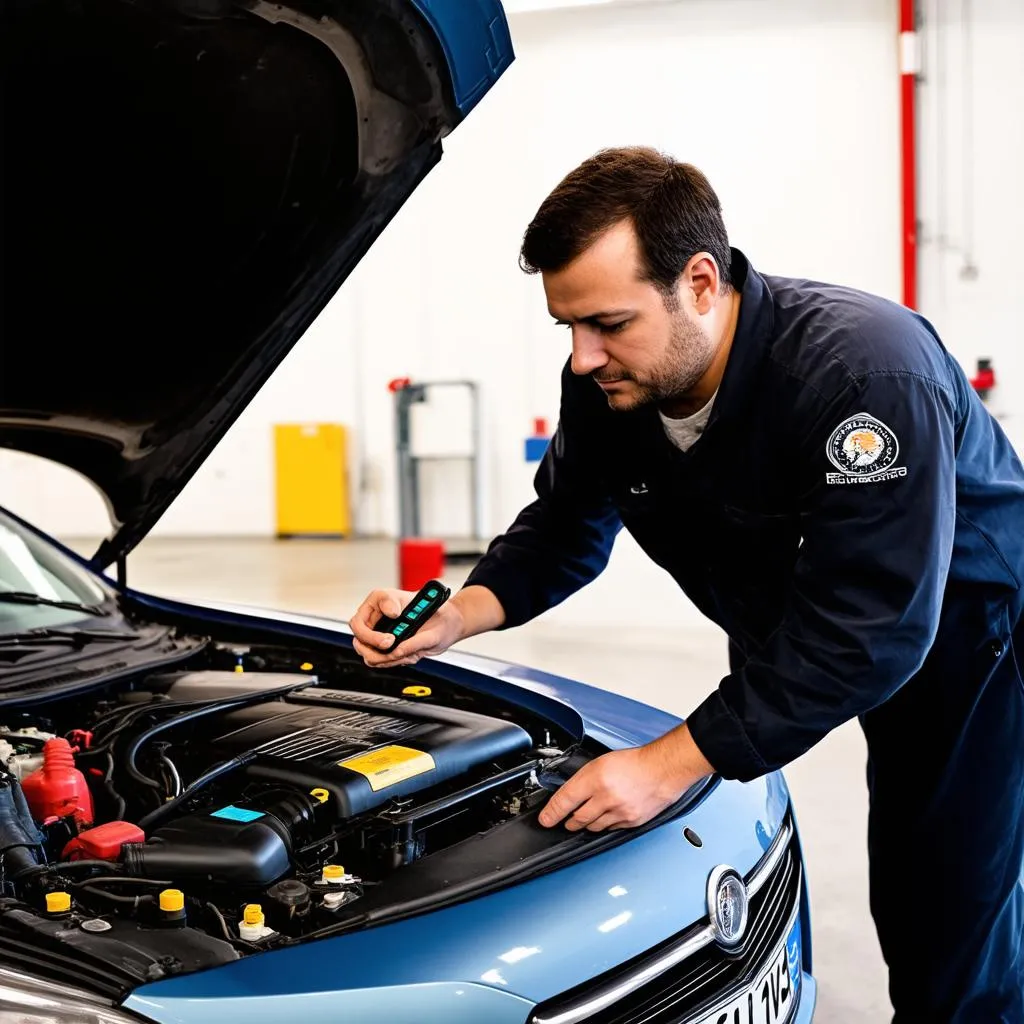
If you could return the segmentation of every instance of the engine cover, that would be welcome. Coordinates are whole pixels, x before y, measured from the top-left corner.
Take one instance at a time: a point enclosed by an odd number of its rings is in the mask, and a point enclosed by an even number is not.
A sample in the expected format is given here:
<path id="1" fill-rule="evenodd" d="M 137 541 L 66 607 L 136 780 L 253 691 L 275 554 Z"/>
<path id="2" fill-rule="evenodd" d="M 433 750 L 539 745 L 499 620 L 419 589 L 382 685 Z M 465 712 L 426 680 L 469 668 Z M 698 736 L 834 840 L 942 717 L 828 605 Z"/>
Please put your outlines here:
<path id="1" fill-rule="evenodd" d="M 371 811 L 392 799 L 421 791 L 531 747 L 531 736 L 519 725 L 473 712 L 362 692 L 310 688 L 276 699 L 229 711 L 210 720 L 216 731 L 203 735 L 202 744 L 188 743 L 193 756 L 200 748 L 211 763 L 252 751 L 257 757 L 243 770 L 251 779 L 300 787 L 307 792 L 322 789 L 340 818 L 345 818 Z"/>

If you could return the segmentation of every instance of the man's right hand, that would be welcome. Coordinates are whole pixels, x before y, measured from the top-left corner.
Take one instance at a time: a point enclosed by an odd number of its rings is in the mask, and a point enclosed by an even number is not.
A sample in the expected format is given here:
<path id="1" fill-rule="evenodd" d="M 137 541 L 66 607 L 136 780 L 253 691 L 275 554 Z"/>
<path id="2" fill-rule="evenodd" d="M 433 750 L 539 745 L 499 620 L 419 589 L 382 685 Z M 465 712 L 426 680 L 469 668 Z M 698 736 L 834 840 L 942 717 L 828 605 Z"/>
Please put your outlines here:
<path id="1" fill-rule="evenodd" d="M 399 650 L 391 652 L 395 638 L 389 634 L 375 631 L 374 624 L 384 617 L 397 618 L 416 594 L 395 589 L 374 590 L 364 601 L 349 623 L 355 636 L 354 648 L 368 666 L 374 668 L 390 668 L 416 664 L 422 658 L 440 654 L 463 638 L 465 624 L 463 616 L 455 601 L 449 601 L 442 605 L 422 628 L 410 638 L 398 644 Z"/>
<path id="2" fill-rule="evenodd" d="M 467 586 L 444 604 L 416 634 L 401 643 L 397 652 L 391 652 L 394 639 L 390 634 L 377 632 L 373 627 L 382 617 L 397 618 L 415 594 L 394 589 L 372 591 L 349 622 L 355 636 L 354 648 L 370 668 L 389 668 L 415 664 L 422 658 L 439 655 L 461 640 L 500 627 L 505 621 L 504 610 L 494 593 L 484 586 Z"/>

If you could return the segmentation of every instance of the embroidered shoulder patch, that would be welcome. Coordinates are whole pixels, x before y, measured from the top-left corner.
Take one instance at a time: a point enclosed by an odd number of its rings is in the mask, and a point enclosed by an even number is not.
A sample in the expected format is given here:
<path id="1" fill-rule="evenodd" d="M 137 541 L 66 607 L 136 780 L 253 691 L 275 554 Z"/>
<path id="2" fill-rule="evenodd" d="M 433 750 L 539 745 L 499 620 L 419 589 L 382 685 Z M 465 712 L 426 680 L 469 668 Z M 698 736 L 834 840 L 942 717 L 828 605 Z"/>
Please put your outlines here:
<path id="1" fill-rule="evenodd" d="M 907 476 L 907 468 L 895 465 L 899 452 L 899 443 L 893 431 L 878 419 L 866 413 L 860 413 L 845 420 L 834 430 L 827 442 L 826 451 L 829 460 L 839 472 L 826 474 L 826 483 L 840 485 L 879 482 Z"/>

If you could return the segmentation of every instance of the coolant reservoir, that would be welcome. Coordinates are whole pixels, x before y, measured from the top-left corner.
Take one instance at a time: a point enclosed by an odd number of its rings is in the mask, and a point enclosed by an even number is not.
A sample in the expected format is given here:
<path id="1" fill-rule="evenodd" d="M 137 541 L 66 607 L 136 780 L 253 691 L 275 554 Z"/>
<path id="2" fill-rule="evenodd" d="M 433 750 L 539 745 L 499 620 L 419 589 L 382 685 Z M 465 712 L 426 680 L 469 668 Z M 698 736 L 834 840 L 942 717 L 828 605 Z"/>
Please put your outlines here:
<path id="1" fill-rule="evenodd" d="M 92 800 L 85 778 L 76 768 L 70 745 L 67 740 L 57 737 L 47 741 L 43 748 L 43 766 L 22 780 L 22 788 L 35 820 L 40 823 L 55 817 L 60 818 L 73 815 L 78 826 L 90 826 L 94 819 Z"/>

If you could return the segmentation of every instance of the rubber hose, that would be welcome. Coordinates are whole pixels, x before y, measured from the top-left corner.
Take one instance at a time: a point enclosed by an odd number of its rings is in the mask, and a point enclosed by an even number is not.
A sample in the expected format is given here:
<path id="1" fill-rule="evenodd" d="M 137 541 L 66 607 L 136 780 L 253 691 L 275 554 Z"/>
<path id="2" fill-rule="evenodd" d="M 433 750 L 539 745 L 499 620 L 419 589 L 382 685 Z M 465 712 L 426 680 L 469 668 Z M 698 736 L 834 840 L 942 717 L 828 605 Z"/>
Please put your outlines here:
<path id="1" fill-rule="evenodd" d="M 160 783 L 141 772 L 134 762 L 139 749 L 152 738 L 167 730 L 208 715 L 268 699 L 268 694 L 261 693 L 248 699 L 206 705 L 153 726 L 133 739 L 126 752 L 126 770 L 135 781 L 152 789 L 161 789 Z"/>
<path id="2" fill-rule="evenodd" d="M 256 756 L 255 751 L 249 751 L 230 760 L 216 766 L 197 778 L 180 794 L 147 814 L 137 822 L 139 828 L 148 833 L 198 791 L 216 779 L 254 760 Z"/>

